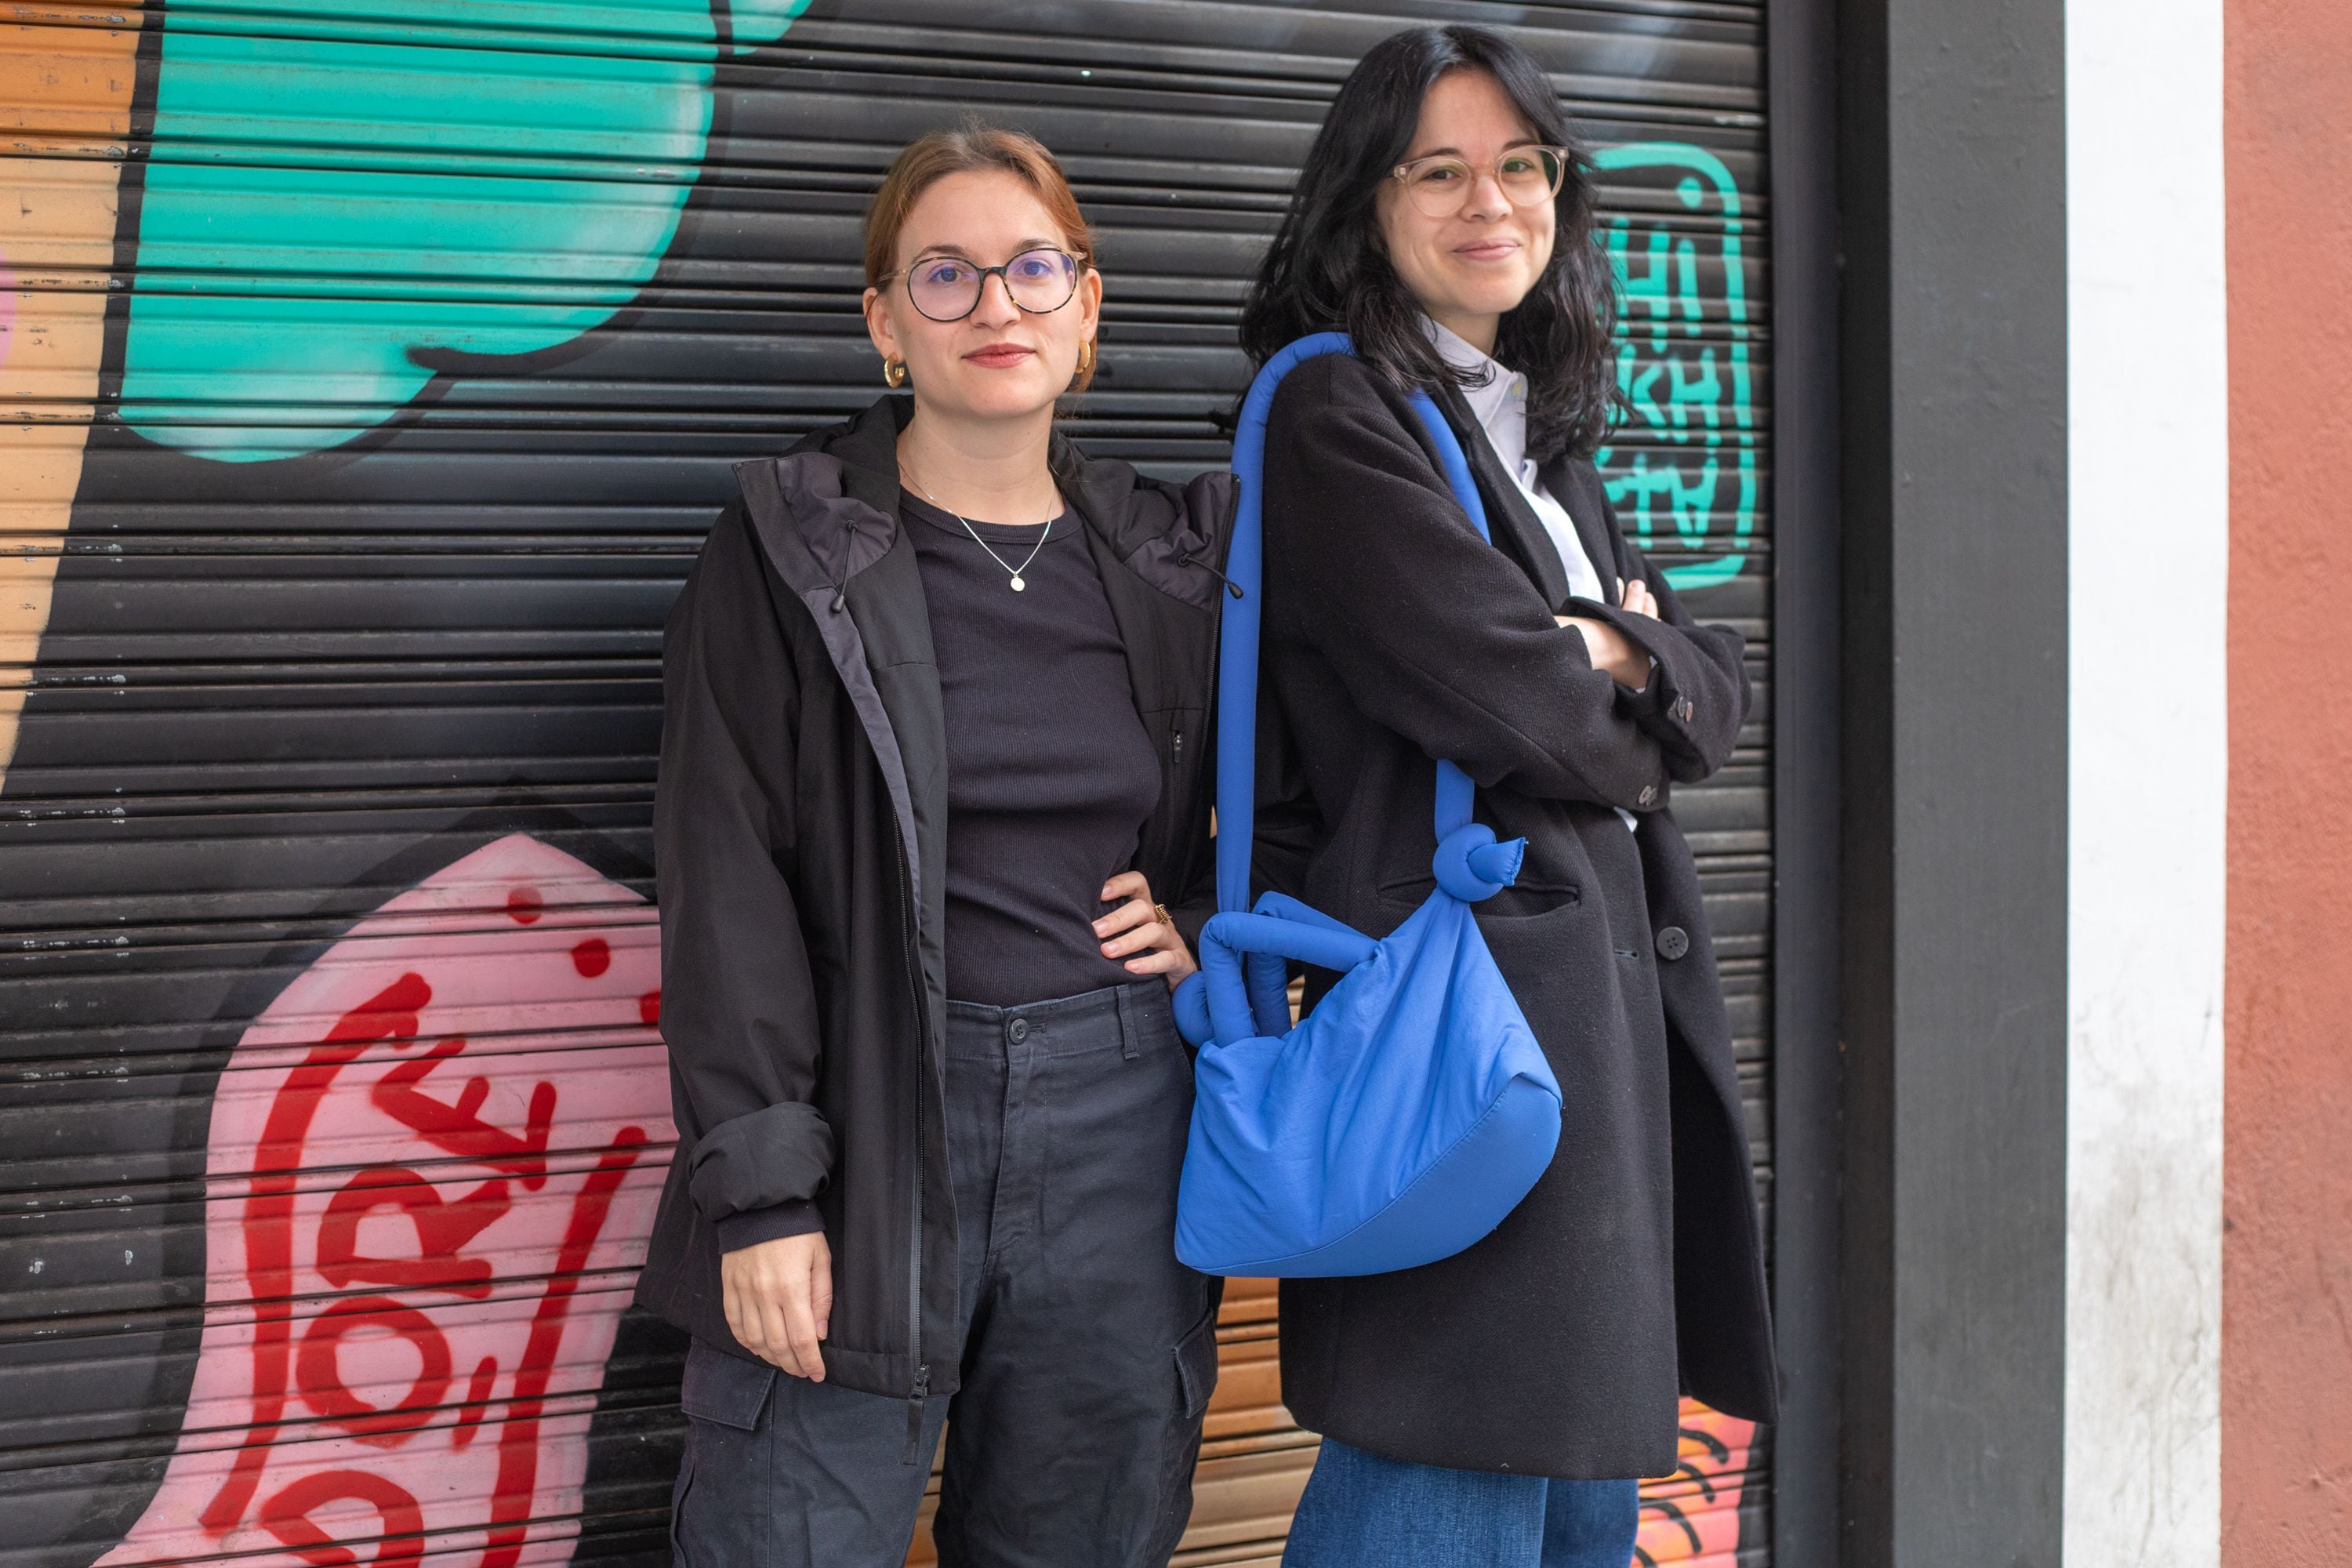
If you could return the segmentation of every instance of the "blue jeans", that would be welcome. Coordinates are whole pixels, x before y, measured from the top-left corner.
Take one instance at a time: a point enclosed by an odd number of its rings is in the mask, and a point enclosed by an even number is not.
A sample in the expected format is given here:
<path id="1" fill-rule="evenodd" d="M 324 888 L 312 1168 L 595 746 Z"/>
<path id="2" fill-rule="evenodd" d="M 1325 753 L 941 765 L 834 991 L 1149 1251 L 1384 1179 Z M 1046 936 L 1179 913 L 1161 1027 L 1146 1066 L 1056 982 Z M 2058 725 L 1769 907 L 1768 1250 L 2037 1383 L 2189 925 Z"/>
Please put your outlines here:
<path id="1" fill-rule="evenodd" d="M 1568 1480 L 1454 1469 L 1389 1459 L 1326 1437 L 1297 1514 L 1283 1559 L 1284 1568 L 1629 1568 L 1640 1517 L 1637 1483 L 1633 1480 Z"/>

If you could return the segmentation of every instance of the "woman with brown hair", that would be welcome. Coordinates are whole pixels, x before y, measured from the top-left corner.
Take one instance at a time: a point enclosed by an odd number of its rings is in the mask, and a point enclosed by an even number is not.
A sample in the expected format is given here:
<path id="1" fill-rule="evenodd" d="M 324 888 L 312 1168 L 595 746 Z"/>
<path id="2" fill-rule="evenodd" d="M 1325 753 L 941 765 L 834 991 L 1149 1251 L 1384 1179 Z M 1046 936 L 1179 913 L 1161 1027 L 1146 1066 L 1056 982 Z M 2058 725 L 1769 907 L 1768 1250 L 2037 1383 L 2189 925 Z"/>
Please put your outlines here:
<path id="1" fill-rule="evenodd" d="M 665 732 L 655 822 L 677 1148 L 638 1298 L 694 1336 L 682 1396 L 690 1428 L 674 1501 L 677 1561 L 719 1568 L 887 1568 L 903 1560 L 943 1422 L 950 1432 L 935 1537 L 945 1563 L 1165 1564 L 1186 1522 L 1202 1409 L 1214 1377 L 1215 1283 L 1174 1260 L 1172 1212 L 1192 1091 L 1168 999 L 1209 905 L 1207 731 L 1229 479 L 1171 486 L 1080 453 L 1053 429 L 1057 402 L 1090 377 L 1102 289 L 1088 228 L 1054 158 L 1030 137 L 980 127 L 924 136 L 898 157 L 866 215 L 865 320 L 893 394 L 776 458 L 748 461 L 670 619 L 665 648 Z"/>

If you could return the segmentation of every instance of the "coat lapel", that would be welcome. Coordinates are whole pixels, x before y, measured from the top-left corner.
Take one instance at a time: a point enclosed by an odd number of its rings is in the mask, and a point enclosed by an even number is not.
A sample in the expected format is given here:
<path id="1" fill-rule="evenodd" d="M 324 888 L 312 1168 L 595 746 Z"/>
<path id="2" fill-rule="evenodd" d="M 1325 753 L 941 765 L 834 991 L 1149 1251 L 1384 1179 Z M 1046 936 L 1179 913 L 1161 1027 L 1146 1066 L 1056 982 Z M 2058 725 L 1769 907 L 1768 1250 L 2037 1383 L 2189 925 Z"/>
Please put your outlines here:
<path id="1" fill-rule="evenodd" d="M 1590 461 L 1574 460 L 1563 455 L 1554 458 L 1539 471 L 1539 480 L 1568 512 L 1589 559 L 1599 575 L 1609 604 L 1616 605 L 1622 596 L 1621 563 L 1598 471 Z"/>
<path id="2" fill-rule="evenodd" d="M 1555 610 L 1569 597 L 1568 579 L 1555 546 L 1514 480 L 1508 476 L 1458 388 L 1446 384 L 1437 388 L 1437 400 L 1460 441 L 1486 505 L 1492 540 L 1525 571 Z"/>

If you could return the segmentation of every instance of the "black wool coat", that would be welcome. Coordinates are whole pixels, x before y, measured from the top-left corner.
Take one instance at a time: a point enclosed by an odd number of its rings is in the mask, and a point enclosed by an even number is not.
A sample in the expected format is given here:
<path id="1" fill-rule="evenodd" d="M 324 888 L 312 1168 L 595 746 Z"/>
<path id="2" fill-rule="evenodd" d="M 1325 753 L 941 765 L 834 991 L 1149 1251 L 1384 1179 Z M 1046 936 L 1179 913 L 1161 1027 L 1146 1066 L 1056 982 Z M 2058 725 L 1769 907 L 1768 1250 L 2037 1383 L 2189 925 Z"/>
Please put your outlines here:
<path id="1" fill-rule="evenodd" d="M 1672 784 L 1705 779 L 1728 759 L 1750 702 L 1738 633 L 1694 624 L 1664 581 L 1624 540 L 1590 462 L 1557 460 L 1544 471 L 1613 599 L 1632 575 L 1658 595 L 1658 620 L 1569 597 L 1557 552 L 1455 393 L 1440 399 L 1473 462 L 1495 541 L 1483 543 L 1440 477 L 1434 452 L 1405 402 L 1360 360 L 1323 355 L 1291 372 L 1273 405 L 1266 441 L 1258 860 L 1260 879 L 1375 936 L 1394 929 L 1432 890 L 1433 757 L 1452 758 L 1477 783 L 1476 819 L 1529 845 L 1518 883 L 1476 907 L 1479 926 L 1564 1090 L 1563 1131 L 1550 1169 L 1498 1229 L 1461 1254 L 1416 1269 L 1361 1278 L 1285 1280 L 1280 1294 L 1284 1399 L 1305 1426 L 1391 1458 L 1462 1468 L 1593 1479 L 1664 1475 L 1675 1467 L 1678 1394 L 1759 1421 L 1774 1415 L 1775 1379 L 1760 1244 L 1730 1035 L 1692 858 L 1668 808 Z M 1554 610 L 1610 621 L 1656 660 L 1645 690 L 1633 695 L 1591 665 L 1581 636 L 1553 622 Z"/>
<path id="2" fill-rule="evenodd" d="M 717 521 L 670 618 L 664 645 L 664 731 L 655 814 L 667 1046 L 678 1142 L 637 1287 L 637 1301 L 719 1351 L 742 1356 L 722 1312 L 719 1262 L 725 1250 L 823 1228 L 833 1256 L 835 1294 L 824 1358 L 830 1378 L 856 1391 L 920 1400 L 958 1387 L 957 1226 L 942 1121 L 947 750 L 930 623 L 911 541 L 901 527 L 895 443 L 912 401 L 899 396 L 804 439 L 786 455 L 738 465 L 740 497 Z M 1062 492 L 1082 521 L 1127 657 L 1131 694 L 1161 764 L 1161 798 L 1140 834 L 1136 864 L 1192 936 L 1210 904 L 1208 717 L 1233 480 L 1221 473 L 1176 487 L 1055 439 L 1050 460 Z"/>

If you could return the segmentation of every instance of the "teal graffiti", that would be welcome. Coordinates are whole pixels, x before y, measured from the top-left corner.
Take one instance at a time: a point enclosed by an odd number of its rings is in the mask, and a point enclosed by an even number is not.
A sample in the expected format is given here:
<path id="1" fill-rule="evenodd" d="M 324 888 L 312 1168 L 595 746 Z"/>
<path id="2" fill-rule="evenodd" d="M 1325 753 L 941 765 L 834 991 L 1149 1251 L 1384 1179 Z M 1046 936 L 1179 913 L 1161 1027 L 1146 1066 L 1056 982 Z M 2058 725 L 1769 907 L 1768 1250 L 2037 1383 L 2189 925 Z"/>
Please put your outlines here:
<path id="1" fill-rule="evenodd" d="M 303 0 L 173 0 L 167 12 L 155 101 L 155 149 L 141 195 L 138 269 L 124 353 L 121 418 L 150 439 L 211 459 L 246 463 L 334 448 L 389 421 L 426 386 L 437 354 L 519 355 L 557 347 L 602 323 L 638 294 L 668 247 L 706 150 L 719 37 L 711 0 L 373 0 L 363 13 Z M 725 45 L 738 53 L 781 37 L 809 0 L 730 0 Z"/>
<path id="2" fill-rule="evenodd" d="M 1612 503 L 1636 544 L 1646 550 L 1658 541 L 1707 558 L 1666 568 L 1664 575 L 1677 588 L 1703 587 L 1736 578 L 1745 565 L 1758 515 L 1760 452 L 1751 375 L 1753 336 L 1745 289 L 1742 200 L 1728 170 L 1716 155 L 1686 143 L 1641 142 L 1605 149 L 1595 157 L 1601 171 L 1682 169 L 1675 197 L 1685 211 L 1718 218 L 1721 238 L 1702 238 L 1618 215 L 1607 220 L 1601 237 L 1621 285 L 1622 306 L 1618 359 L 1619 382 L 1633 406 L 1633 422 L 1618 433 L 1645 437 L 1641 443 L 1605 447 L 1596 455 Z M 1703 251 L 1718 247 L 1723 324 L 1709 330 Z M 1728 538 L 1716 531 L 1727 516 Z"/>

